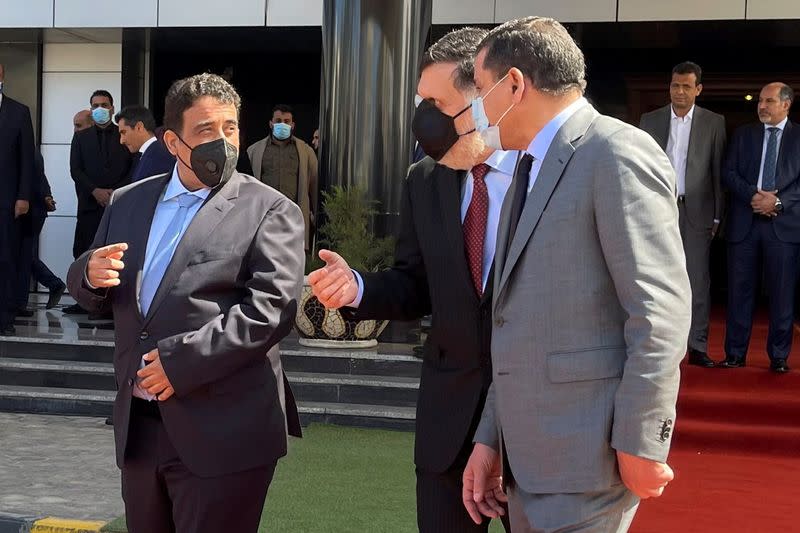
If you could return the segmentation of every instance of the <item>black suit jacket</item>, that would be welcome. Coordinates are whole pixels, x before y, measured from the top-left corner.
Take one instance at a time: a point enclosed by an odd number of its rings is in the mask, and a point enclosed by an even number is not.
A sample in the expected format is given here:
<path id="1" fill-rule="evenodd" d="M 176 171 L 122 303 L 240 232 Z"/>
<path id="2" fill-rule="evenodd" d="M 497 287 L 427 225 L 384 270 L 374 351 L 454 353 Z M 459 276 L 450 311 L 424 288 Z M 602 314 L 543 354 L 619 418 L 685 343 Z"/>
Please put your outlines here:
<path id="1" fill-rule="evenodd" d="M 730 199 L 727 236 L 729 241 L 738 242 L 746 238 L 755 215 L 750 205 L 752 197 L 756 192 L 761 163 L 765 128 L 763 124 L 758 123 L 744 126 L 736 130 L 729 148 L 724 171 L 724 182 L 730 191 Z M 783 133 L 779 148 L 776 175 L 777 194 L 784 206 L 783 211 L 773 221 L 777 237 L 784 242 L 800 243 L 800 126 L 788 120 Z"/>
<path id="2" fill-rule="evenodd" d="M 4 94 L 0 106 L 0 210 L 13 210 L 16 200 L 31 200 L 31 195 L 35 180 L 34 161 L 35 146 L 30 112 L 28 107 L 12 99 Z"/>
<path id="3" fill-rule="evenodd" d="M 396 247 L 394 266 L 389 270 L 377 273 L 362 273 L 365 289 L 359 308 L 354 313 L 356 317 L 408 320 L 432 314 L 432 327 L 424 347 L 424 356 L 417 409 L 415 459 L 418 468 L 434 472 L 443 472 L 452 466 L 464 444 L 471 441 L 491 380 L 490 337 L 491 333 L 491 278 L 483 298 L 479 299 L 472 284 L 465 255 L 460 209 L 462 184 L 466 173 L 448 169 L 427 157 L 411 167 L 403 191 L 400 230 Z"/>
<path id="4" fill-rule="evenodd" d="M 179 244 L 146 316 L 141 315 L 138 298 L 145 249 L 156 204 L 170 176 L 156 176 L 116 191 L 105 213 L 91 250 L 79 257 L 70 268 L 67 281 L 70 293 L 89 312 L 113 309 L 115 321 L 115 372 L 119 390 L 113 410 L 118 465 L 122 466 L 128 433 L 133 381 L 142 355 L 156 347 L 176 395 L 159 405 L 164 426 L 182 462 L 195 474 L 202 477 L 217 476 L 271 464 L 286 453 L 287 420 L 290 434 L 299 434 L 299 419 L 279 361 L 278 342 L 290 331 L 295 317 L 304 267 L 303 218 L 296 204 L 250 176 L 235 174 L 230 181 L 211 195 L 196 215 Z M 91 291 L 84 283 L 84 274 L 92 249 L 121 241 L 129 244 L 119 286 L 107 291 Z"/>
<path id="5" fill-rule="evenodd" d="M 104 131 L 96 125 L 76 133 L 71 142 L 70 166 L 71 176 L 75 182 L 78 201 L 78 215 L 84 212 L 102 210 L 102 206 L 96 202 L 92 192 L 95 188 L 104 188 L 115 189 L 125 186 L 129 183 L 131 160 L 131 155 L 127 148 L 120 144 L 120 138 L 117 126 L 110 124 Z"/>
<path id="6" fill-rule="evenodd" d="M 176 163 L 176 159 L 167 149 L 161 141 L 157 140 L 149 146 L 141 156 L 137 165 L 132 169 L 131 182 L 134 183 L 145 178 L 161 174 L 166 174 L 171 173 Z"/>
<path id="7" fill-rule="evenodd" d="M 45 202 L 45 198 L 52 197 L 52 191 L 45 173 L 44 162 L 43 157 L 40 150 L 35 150 L 34 165 L 34 186 L 31 193 L 30 212 L 33 217 L 46 218 L 48 215 L 47 206 Z"/>

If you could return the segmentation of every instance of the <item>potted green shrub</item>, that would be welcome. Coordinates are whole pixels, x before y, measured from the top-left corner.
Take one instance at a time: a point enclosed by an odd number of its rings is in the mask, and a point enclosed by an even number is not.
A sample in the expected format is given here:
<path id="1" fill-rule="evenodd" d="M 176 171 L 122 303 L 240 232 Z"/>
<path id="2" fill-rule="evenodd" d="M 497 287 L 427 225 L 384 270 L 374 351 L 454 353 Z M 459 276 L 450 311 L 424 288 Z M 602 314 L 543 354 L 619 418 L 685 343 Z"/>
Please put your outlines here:
<path id="1" fill-rule="evenodd" d="M 390 237 L 378 238 L 369 230 L 369 222 L 377 212 L 374 208 L 375 202 L 368 199 L 366 191 L 363 187 L 346 187 L 334 186 L 330 192 L 323 191 L 323 207 L 326 219 L 319 229 L 318 247 L 333 250 L 340 254 L 353 269 L 363 271 L 378 271 L 390 267 L 393 261 L 394 239 Z M 314 296 L 309 285 L 305 282 L 295 324 L 300 337 L 299 341 L 303 346 L 346 348 L 365 348 L 377 345 L 377 338 L 389 321 L 362 320 L 357 321 L 344 318 L 339 311 L 326 309 Z M 307 261 L 306 273 L 324 266 L 314 250 Z"/>

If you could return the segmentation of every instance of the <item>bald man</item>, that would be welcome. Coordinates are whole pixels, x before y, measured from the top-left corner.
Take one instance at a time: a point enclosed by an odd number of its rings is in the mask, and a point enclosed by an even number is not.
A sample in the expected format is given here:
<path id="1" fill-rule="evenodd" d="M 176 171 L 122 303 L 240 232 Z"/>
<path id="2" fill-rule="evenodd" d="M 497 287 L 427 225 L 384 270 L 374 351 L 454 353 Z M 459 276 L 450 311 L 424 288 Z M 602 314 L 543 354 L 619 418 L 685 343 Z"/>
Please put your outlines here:
<path id="1" fill-rule="evenodd" d="M 75 114 L 73 118 L 74 133 L 76 133 L 92 126 L 93 122 L 92 118 L 91 111 L 87 110 L 82 110 Z"/>

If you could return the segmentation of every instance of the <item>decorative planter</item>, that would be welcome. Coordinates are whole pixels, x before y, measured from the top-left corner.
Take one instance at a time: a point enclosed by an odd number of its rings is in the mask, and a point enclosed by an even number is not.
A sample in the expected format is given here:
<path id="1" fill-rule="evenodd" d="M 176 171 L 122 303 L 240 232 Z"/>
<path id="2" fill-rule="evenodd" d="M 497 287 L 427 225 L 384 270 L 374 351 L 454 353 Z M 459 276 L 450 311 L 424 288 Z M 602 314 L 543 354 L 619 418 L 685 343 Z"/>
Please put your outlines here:
<path id="1" fill-rule="evenodd" d="M 299 343 L 304 346 L 327 348 L 369 348 L 378 345 L 377 338 L 387 325 L 389 321 L 364 320 L 360 321 L 345 319 L 339 311 L 326 309 L 313 294 L 311 287 L 305 282 L 298 308 L 295 325 L 299 335 Z"/>

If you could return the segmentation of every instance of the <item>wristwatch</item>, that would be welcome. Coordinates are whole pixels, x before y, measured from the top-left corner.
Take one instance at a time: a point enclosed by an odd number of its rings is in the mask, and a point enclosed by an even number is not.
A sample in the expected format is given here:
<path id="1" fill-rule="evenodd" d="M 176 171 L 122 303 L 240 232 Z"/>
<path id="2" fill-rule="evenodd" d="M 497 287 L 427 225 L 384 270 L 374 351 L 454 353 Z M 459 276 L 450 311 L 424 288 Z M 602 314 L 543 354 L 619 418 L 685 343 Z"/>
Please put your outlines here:
<path id="1" fill-rule="evenodd" d="M 776 197 L 775 207 L 775 211 L 779 213 L 781 213 L 783 210 L 783 205 L 780 199 Z"/>

